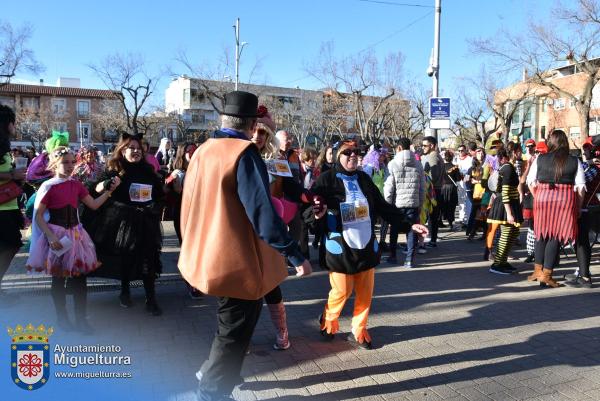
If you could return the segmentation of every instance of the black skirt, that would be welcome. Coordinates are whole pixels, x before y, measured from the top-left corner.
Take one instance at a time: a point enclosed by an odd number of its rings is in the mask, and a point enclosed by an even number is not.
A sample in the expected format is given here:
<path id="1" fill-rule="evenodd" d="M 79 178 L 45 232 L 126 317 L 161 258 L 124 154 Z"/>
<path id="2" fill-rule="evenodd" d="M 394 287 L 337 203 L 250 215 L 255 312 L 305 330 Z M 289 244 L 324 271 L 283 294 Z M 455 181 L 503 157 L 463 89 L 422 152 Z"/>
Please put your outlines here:
<path id="1" fill-rule="evenodd" d="M 97 212 L 86 211 L 82 220 L 84 225 L 96 247 L 98 259 L 103 265 L 90 275 L 118 279 L 138 280 L 148 277 L 157 277 L 162 271 L 160 256 L 162 245 L 162 229 L 160 219 L 160 209 L 154 204 L 137 207 L 114 201 L 102 208 Z"/>
<path id="2" fill-rule="evenodd" d="M 506 212 L 504 204 L 502 200 L 502 194 L 497 193 L 490 210 L 487 221 L 489 223 L 508 224 Z M 520 226 L 523 221 L 523 217 L 522 210 L 520 203 L 518 199 L 513 199 L 509 203 L 516 226 Z"/>
<path id="3" fill-rule="evenodd" d="M 457 187 L 453 184 L 444 184 L 441 189 L 441 204 L 439 205 L 441 210 L 443 219 L 452 223 L 455 219 L 455 211 L 458 204 L 458 194 Z"/>
<path id="4" fill-rule="evenodd" d="M 24 221 L 22 213 L 18 208 L 13 210 L 0 210 L 0 220 L 2 223 L 2 228 L 0 231 L 0 250 L 15 249 L 20 248 L 22 245 L 20 230 L 24 228 Z"/>

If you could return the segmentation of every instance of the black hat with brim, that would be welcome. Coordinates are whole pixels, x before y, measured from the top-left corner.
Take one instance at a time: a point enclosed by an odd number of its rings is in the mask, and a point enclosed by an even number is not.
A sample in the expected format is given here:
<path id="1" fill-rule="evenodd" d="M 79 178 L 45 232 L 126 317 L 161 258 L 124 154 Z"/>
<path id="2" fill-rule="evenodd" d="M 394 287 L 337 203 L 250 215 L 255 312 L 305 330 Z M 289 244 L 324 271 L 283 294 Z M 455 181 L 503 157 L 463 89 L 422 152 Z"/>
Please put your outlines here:
<path id="1" fill-rule="evenodd" d="M 243 118 L 257 117 L 258 101 L 258 97 L 251 93 L 243 91 L 233 91 L 225 95 L 225 103 L 224 108 L 221 114 Z"/>

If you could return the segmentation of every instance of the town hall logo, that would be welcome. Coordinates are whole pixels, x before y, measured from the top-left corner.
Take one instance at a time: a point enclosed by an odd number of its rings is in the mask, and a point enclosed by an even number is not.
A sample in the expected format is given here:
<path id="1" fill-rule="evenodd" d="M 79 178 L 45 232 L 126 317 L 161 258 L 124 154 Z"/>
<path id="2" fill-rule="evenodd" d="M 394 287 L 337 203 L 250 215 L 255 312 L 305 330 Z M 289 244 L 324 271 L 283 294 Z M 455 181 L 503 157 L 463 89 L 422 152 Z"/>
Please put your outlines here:
<path id="1" fill-rule="evenodd" d="M 25 390 L 35 390 L 46 384 L 50 376 L 50 362 L 49 351 L 50 347 L 48 339 L 54 332 L 53 327 L 47 328 L 43 325 L 34 327 L 31 323 L 24 327 L 17 325 L 14 330 L 9 327 L 7 331 L 11 339 L 11 374 L 13 383 Z"/>

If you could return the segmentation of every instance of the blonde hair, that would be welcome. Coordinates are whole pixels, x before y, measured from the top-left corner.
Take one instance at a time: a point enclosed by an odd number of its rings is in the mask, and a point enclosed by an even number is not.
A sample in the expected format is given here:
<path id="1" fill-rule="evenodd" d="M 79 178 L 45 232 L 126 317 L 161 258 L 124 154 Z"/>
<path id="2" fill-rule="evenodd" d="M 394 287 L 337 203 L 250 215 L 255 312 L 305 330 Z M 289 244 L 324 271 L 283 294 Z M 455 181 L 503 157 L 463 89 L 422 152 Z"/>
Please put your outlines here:
<path id="1" fill-rule="evenodd" d="M 62 146 L 57 147 L 49 153 L 49 162 L 47 168 L 49 170 L 55 172 L 60 162 L 64 156 L 69 154 L 75 157 L 75 156 L 69 147 Z"/>
<path id="2" fill-rule="evenodd" d="M 270 128 L 266 125 L 262 123 L 257 123 L 256 131 L 263 130 L 266 134 L 265 143 L 264 147 L 260 151 L 262 158 L 266 160 L 275 159 L 278 157 L 279 151 L 279 140 L 275 136 Z"/>

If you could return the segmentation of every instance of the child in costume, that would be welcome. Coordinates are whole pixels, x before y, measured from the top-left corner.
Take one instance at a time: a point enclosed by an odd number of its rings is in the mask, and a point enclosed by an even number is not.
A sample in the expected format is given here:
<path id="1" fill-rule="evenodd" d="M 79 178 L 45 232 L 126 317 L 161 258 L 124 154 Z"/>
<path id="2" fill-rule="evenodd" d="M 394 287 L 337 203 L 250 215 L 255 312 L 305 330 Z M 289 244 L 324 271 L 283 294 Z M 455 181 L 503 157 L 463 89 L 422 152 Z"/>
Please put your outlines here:
<path id="1" fill-rule="evenodd" d="M 120 182 L 117 176 L 111 183 L 107 192 L 95 199 L 91 197 L 83 184 L 71 177 L 75 164 L 75 157 L 68 147 L 58 147 L 49 154 L 48 169 L 54 172 L 54 177 L 44 182 L 38 191 L 34 207 L 33 231 L 29 257 L 26 263 L 27 271 L 31 273 L 45 273 L 53 276 L 51 291 L 57 315 L 58 324 L 62 329 L 69 330 L 73 328 L 66 311 L 66 293 L 65 288 L 68 277 L 74 291 L 76 330 L 89 334 L 92 330 L 86 319 L 87 288 L 86 275 L 99 266 L 93 242 L 80 223 L 77 209 L 80 202 L 92 209 L 97 209 L 105 202 Z"/>

